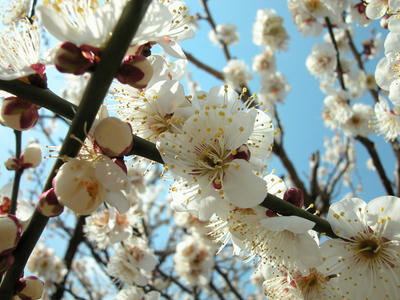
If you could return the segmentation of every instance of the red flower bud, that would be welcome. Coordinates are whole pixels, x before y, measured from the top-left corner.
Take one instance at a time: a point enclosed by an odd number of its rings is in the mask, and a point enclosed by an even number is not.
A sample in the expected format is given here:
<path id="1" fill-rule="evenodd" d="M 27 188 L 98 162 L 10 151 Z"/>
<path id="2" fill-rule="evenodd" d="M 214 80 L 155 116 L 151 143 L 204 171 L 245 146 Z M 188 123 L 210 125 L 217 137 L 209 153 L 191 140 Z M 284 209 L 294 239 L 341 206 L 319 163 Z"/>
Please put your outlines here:
<path id="1" fill-rule="evenodd" d="M 129 55 L 131 56 L 126 57 L 119 69 L 118 73 L 116 77 L 121 83 L 126 84 L 139 89 L 141 88 L 145 88 L 151 79 L 153 75 L 153 68 L 149 61 L 147 60 L 145 56 L 133 56 Z"/>
<path id="2" fill-rule="evenodd" d="M 12 96 L 4 99 L 1 109 L 1 120 L 4 125 L 20 131 L 29 129 L 33 127 L 37 122 L 39 117 L 38 110 L 40 107 L 34 104 L 21 98 Z"/>
<path id="3" fill-rule="evenodd" d="M 60 215 L 63 211 L 64 207 L 63 206 L 59 204 L 57 197 L 54 191 L 54 188 L 52 188 L 44 192 L 40 195 L 39 200 L 37 207 L 37 210 L 43 215 L 49 217 L 54 217 Z"/>
<path id="4" fill-rule="evenodd" d="M 302 190 L 295 188 L 289 188 L 284 194 L 283 200 L 286 201 L 287 201 L 296 206 L 301 208 L 303 206 L 304 202 L 304 198 Z"/>

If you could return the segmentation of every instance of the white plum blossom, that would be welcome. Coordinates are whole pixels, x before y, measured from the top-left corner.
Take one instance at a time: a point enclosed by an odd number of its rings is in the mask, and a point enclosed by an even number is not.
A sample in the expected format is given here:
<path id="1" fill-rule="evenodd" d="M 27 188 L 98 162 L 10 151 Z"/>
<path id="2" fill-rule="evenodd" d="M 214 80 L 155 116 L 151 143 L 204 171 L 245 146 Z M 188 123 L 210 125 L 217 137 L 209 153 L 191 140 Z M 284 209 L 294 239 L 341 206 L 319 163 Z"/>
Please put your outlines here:
<path id="1" fill-rule="evenodd" d="M 276 60 L 273 52 L 269 50 L 265 50 L 265 51 L 258 55 L 254 57 L 253 62 L 252 68 L 254 72 L 257 72 L 261 74 L 259 75 L 267 75 L 271 72 L 274 72 L 276 68 Z"/>
<path id="2" fill-rule="evenodd" d="M 10 80 L 26 76 L 34 73 L 38 71 L 42 73 L 45 62 L 47 61 L 40 59 L 40 29 L 36 21 L 31 24 L 27 19 L 23 19 L 18 22 L 14 22 L 10 24 L 1 36 L 0 51 L 0 79 L 6 80 Z"/>
<path id="3" fill-rule="evenodd" d="M 86 218 L 86 222 L 83 228 L 84 231 L 89 240 L 94 241 L 99 249 L 104 249 L 109 246 L 127 239 L 132 235 L 132 228 L 138 224 L 138 217 L 133 212 L 132 207 L 126 214 L 119 214 L 115 209 L 112 208 L 103 210 L 101 213 L 95 213 Z"/>
<path id="4" fill-rule="evenodd" d="M 313 46 L 312 50 L 311 55 L 307 57 L 306 61 L 306 65 L 311 74 L 317 77 L 322 77 L 333 74 L 336 68 L 336 54 L 333 46 L 329 43 L 318 43 Z"/>
<path id="5" fill-rule="evenodd" d="M 97 160 L 93 161 L 73 158 L 64 163 L 59 170 L 54 180 L 54 188 L 60 204 L 67 206 L 77 214 L 84 215 L 92 213 L 105 201 L 117 208 L 120 213 L 124 213 L 128 210 L 130 205 L 122 191 L 129 191 L 129 187 L 127 177 L 123 170 L 109 158 L 105 156 L 99 156 Z"/>
<path id="6" fill-rule="evenodd" d="M 214 265 L 215 250 L 210 241 L 195 235 L 186 235 L 181 242 L 177 244 L 176 251 L 174 258 L 174 267 L 179 277 L 186 281 L 190 286 L 204 286 L 208 285 Z"/>
<path id="7" fill-rule="evenodd" d="M 183 87 L 178 81 L 172 80 L 162 80 L 147 88 L 144 92 L 133 94 L 128 92 L 131 90 L 122 90 L 113 97 L 120 102 L 117 112 L 123 120 L 130 123 L 134 134 L 153 142 L 157 141 L 160 135 L 165 132 L 176 132 L 177 128 L 180 128 L 186 119 L 192 114 L 193 110 L 188 100 L 185 96 Z"/>
<path id="8" fill-rule="evenodd" d="M 290 91 L 290 87 L 285 78 L 280 72 L 274 72 L 267 76 L 263 76 L 262 78 L 260 90 L 258 95 L 260 99 L 260 106 L 263 107 L 263 104 L 269 103 L 274 104 L 278 102 L 283 103 L 289 91 Z"/>
<path id="9" fill-rule="evenodd" d="M 63 280 L 64 276 L 67 272 L 66 268 L 63 261 L 57 256 L 55 254 L 55 250 L 52 248 L 48 248 L 42 243 L 37 244 L 28 260 L 27 265 L 28 270 L 44 279 L 47 283 L 47 281 L 59 283 Z"/>
<path id="10" fill-rule="evenodd" d="M 44 1 L 44 2 L 36 7 L 36 11 L 40 20 L 43 25 L 54 37 L 63 42 L 71 42 L 78 46 L 85 44 L 94 47 L 102 47 L 111 34 L 112 30 L 116 23 L 121 13 L 126 0 L 107 1 L 101 6 L 98 1 L 88 0 L 83 1 L 77 0 L 66 0 L 52 1 Z"/>
<path id="11" fill-rule="evenodd" d="M 371 125 L 373 118 L 373 107 L 366 105 L 362 103 L 357 103 L 352 106 L 352 116 L 344 123 L 340 125 L 344 132 L 346 136 L 361 136 L 366 137 L 372 133 L 373 129 Z"/>
<path id="12" fill-rule="evenodd" d="M 371 19 L 377 19 L 382 17 L 386 12 L 388 8 L 388 0 L 367 0 L 366 3 L 367 4 L 366 9 L 366 16 Z"/>
<path id="13" fill-rule="evenodd" d="M 214 87 L 209 93 L 206 101 L 201 109 L 195 111 L 194 115 L 188 119 L 177 133 L 166 132 L 161 135 L 157 146 L 165 163 L 165 168 L 173 174 L 175 180 L 172 190 L 173 201 L 172 206 L 178 210 L 191 212 L 202 220 L 208 220 L 214 212 L 224 213 L 228 203 L 244 208 L 253 207 L 262 202 L 266 194 L 265 183 L 257 174 L 265 167 L 261 162 L 268 157 L 272 149 L 273 127 L 271 119 L 264 113 L 255 109 L 247 109 L 241 105 L 237 94 L 227 87 Z M 252 196 L 248 197 L 249 192 Z"/>
<path id="14" fill-rule="evenodd" d="M 153 250 L 149 248 L 146 241 L 140 238 L 131 238 L 123 242 L 123 245 L 117 248 L 107 265 L 107 273 L 112 276 L 116 277 L 129 286 L 134 283 L 138 285 L 145 285 L 147 282 L 147 275 L 153 270 L 157 264 L 157 261 L 153 253 Z"/>
<path id="15" fill-rule="evenodd" d="M 375 104 L 375 108 L 376 126 L 380 133 L 384 135 L 387 140 L 392 140 L 396 138 L 400 135 L 400 107 L 396 106 L 391 110 L 388 103 L 384 97 L 380 97 L 379 102 Z"/>
<path id="16" fill-rule="evenodd" d="M 209 39 L 216 45 L 221 45 L 221 42 L 227 45 L 228 46 L 235 43 L 239 40 L 239 34 L 238 34 L 236 25 L 232 24 L 218 24 L 216 27 L 216 31 L 212 30 L 209 33 Z"/>
<path id="17" fill-rule="evenodd" d="M 328 218 L 333 230 L 340 238 L 326 241 L 322 246 L 322 251 L 324 258 L 324 268 L 330 272 L 339 274 L 338 284 L 344 296 L 354 300 L 368 299 L 396 299 L 400 292 L 400 287 L 397 282 L 400 277 L 400 257 L 398 229 L 400 225 L 400 221 L 397 212 L 400 206 L 400 199 L 393 196 L 384 196 L 373 199 L 368 204 L 358 198 L 345 198 L 338 202 L 332 204 L 329 209 Z"/>
<path id="18" fill-rule="evenodd" d="M 30 8 L 30 0 L 14 0 L 16 1 L 8 2 L 8 7 L 4 8 L 5 7 L 1 7 L 3 13 L 2 14 L 2 20 L 3 24 L 7 25 L 11 23 L 19 20 L 26 17 L 28 12 Z"/>
<path id="19" fill-rule="evenodd" d="M 241 87 L 246 86 L 248 81 L 252 79 L 252 76 L 247 65 L 246 65 L 244 61 L 239 60 L 235 59 L 230 59 L 227 64 L 223 69 L 224 78 L 227 83 L 236 89 L 240 91 Z"/>
<path id="20" fill-rule="evenodd" d="M 273 10 L 261 10 L 261 9 L 257 11 L 256 21 L 253 27 L 253 40 L 254 44 L 259 45 L 265 46 L 273 51 L 282 51 L 287 50 L 287 45 L 289 37 L 283 25 L 283 21 L 282 17 L 276 15 L 276 12 Z"/>

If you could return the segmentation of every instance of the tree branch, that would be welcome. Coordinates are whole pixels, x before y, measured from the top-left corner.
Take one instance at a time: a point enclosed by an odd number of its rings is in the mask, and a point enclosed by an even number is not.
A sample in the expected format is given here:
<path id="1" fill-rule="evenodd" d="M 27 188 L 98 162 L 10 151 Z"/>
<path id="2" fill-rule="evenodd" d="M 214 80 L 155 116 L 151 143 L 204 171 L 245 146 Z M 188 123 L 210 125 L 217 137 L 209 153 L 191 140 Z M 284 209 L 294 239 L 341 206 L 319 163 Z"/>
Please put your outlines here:
<path id="1" fill-rule="evenodd" d="M 218 79 L 222 81 L 224 81 L 224 76 L 222 73 L 208 65 L 202 62 L 196 58 L 191 54 L 185 51 L 184 52 L 188 60 L 194 64 L 201 69 L 212 75 Z"/>
<path id="2" fill-rule="evenodd" d="M 370 155 L 374 165 L 378 173 L 380 179 L 388 195 L 394 195 L 392 185 L 386 174 L 380 159 L 377 152 L 375 148 L 375 144 L 367 138 L 361 136 L 357 136 L 356 139 L 357 140 L 364 145 Z"/>
<path id="3" fill-rule="evenodd" d="M 110 85 L 118 70 L 125 53 L 139 26 L 149 4 L 150 0 L 143 1 L 129 1 L 125 7 L 99 63 L 86 88 L 80 105 L 73 120 L 60 151 L 60 157 L 65 156 L 75 157 L 78 153 L 82 145 L 71 136 L 75 136 L 84 141 L 86 129 L 91 127 L 100 106 L 101 105 Z M 27 229 L 21 238 L 14 253 L 15 258 L 15 262 L 7 272 L 0 286 L 0 293 L 4 300 L 11 300 L 19 277 L 21 276 L 26 263 L 29 256 L 37 242 L 47 223 L 49 218 L 42 215 L 36 210 Z M 57 171 L 62 164 L 62 160 L 57 160 L 53 167 L 43 190 L 46 191 L 52 186 L 52 181 Z"/>

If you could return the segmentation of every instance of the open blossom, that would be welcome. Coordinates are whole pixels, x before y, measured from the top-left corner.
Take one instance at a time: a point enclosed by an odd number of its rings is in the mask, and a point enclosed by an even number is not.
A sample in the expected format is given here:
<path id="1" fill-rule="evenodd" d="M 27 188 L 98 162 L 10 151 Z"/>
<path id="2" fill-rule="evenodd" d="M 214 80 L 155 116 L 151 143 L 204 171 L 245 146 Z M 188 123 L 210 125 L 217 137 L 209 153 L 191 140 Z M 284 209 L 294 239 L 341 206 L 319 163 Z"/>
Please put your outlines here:
<path id="1" fill-rule="evenodd" d="M 68 207 L 76 213 L 82 215 L 89 214 L 93 212 L 105 201 L 118 209 L 121 214 L 128 210 L 130 205 L 122 191 L 129 189 L 128 181 L 126 175 L 119 166 L 114 163 L 111 159 L 105 156 L 101 156 L 95 161 L 91 161 L 80 159 L 71 159 L 62 165 L 57 174 L 54 180 L 54 189 L 60 203 Z"/>
<path id="2" fill-rule="evenodd" d="M 215 250 L 210 241 L 195 235 L 186 235 L 181 242 L 177 244 L 176 251 L 174 258 L 174 267 L 177 274 L 191 286 L 204 286 L 208 285 L 214 265 L 215 254 Z"/>
<path id="3" fill-rule="evenodd" d="M 216 27 L 216 31 L 212 30 L 209 33 L 209 39 L 216 45 L 220 45 L 221 41 L 222 42 L 227 45 L 230 45 L 236 43 L 239 39 L 239 35 L 237 31 L 236 25 L 232 24 L 218 24 Z"/>
<path id="4" fill-rule="evenodd" d="M 111 208 L 110 209 L 106 209 L 100 213 L 96 213 L 86 218 L 86 222 L 83 229 L 86 235 L 90 240 L 95 241 L 98 248 L 104 249 L 110 245 L 120 242 L 129 238 L 132 234 L 132 229 L 138 221 L 137 217 L 129 211 L 124 214 L 119 214 L 115 209 Z"/>
<path id="5" fill-rule="evenodd" d="M 257 12 L 256 21 L 253 28 L 253 40 L 254 44 L 259 45 L 263 45 L 269 48 L 273 51 L 280 51 L 287 50 L 287 45 L 289 38 L 285 28 L 283 26 L 283 21 L 282 17 L 276 15 L 276 12 L 273 10 L 258 10 Z"/>
<path id="6" fill-rule="evenodd" d="M 57 283 L 61 282 L 67 272 L 63 261 L 59 257 L 55 255 L 55 250 L 51 248 L 46 248 L 45 244 L 39 243 L 35 247 L 27 263 L 27 267 L 29 271 L 41 277 L 46 281 L 56 282 Z"/>
<path id="7" fill-rule="evenodd" d="M 275 72 L 268 75 L 262 77 L 261 85 L 260 90 L 258 95 L 260 99 L 260 107 L 268 103 L 274 104 L 278 102 L 283 103 L 286 97 L 288 92 L 290 91 L 290 87 L 285 78 L 280 72 Z"/>
<path id="8" fill-rule="evenodd" d="M 240 90 L 241 88 L 242 87 L 247 85 L 247 81 L 252 79 L 252 76 L 247 65 L 243 61 L 235 59 L 230 59 L 227 65 L 223 68 L 224 78 L 227 83 L 235 88 Z"/>
<path id="9" fill-rule="evenodd" d="M 39 71 L 38 73 L 43 72 L 45 61 L 40 58 L 40 29 L 36 21 L 31 24 L 27 19 L 23 19 L 16 23 L 11 23 L 5 32 L 1 35 L 0 52 L 0 79 L 9 80 L 18 78 L 33 74 Z"/>
<path id="10" fill-rule="evenodd" d="M 258 72 L 262 75 L 266 75 L 270 73 L 271 72 L 275 71 L 276 67 L 276 60 L 273 51 L 269 50 L 265 50 L 265 51 L 258 55 L 254 57 L 252 67 L 253 71 Z"/>
<path id="11" fill-rule="evenodd" d="M 144 92 L 138 93 L 130 93 L 131 89 L 126 89 L 114 96 L 120 103 L 117 113 L 121 116 L 122 119 L 130 123 L 134 134 L 151 141 L 155 142 L 163 132 L 174 132 L 181 127 L 183 122 L 190 116 L 193 110 L 189 102 L 185 96 L 183 87 L 178 81 L 172 80 L 163 80 L 147 88 Z"/>
<path id="12" fill-rule="evenodd" d="M 361 136 L 366 137 L 372 133 L 373 129 L 371 125 L 373 114 L 373 109 L 371 106 L 360 103 L 355 103 L 351 108 L 353 113 L 351 117 L 344 123 L 340 126 L 344 132 L 348 136 Z"/>
<path id="13" fill-rule="evenodd" d="M 399 226 L 400 222 L 398 211 L 400 207 L 400 199 L 392 196 L 381 196 L 367 203 L 358 198 L 346 198 L 331 205 L 328 214 L 328 218 L 333 230 L 341 239 L 330 239 L 322 245 L 325 269 L 340 275 L 338 284 L 343 295 L 351 299 L 396 299 L 400 292 L 398 281 L 400 274 Z"/>
<path id="14" fill-rule="evenodd" d="M 323 77 L 327 75 L 331 75 L 335 71 L 336 67 L 336 53 L 333 46 L 329 43 L 318 43 L 313 46 L 312 50 L 311 55 L 307 57 L 306 61 L 306 65 L 311 74 L 317 77 Z"/>
<path id="15" fill-rule="evenodd" d="M 59 1 L 44 1 L 43 4 L 37 6 L 36 9 L 40 21 L 49 32 L 60 41 L 67 41 L 73 43 L 78 46 L 85 44 L 94 47 L 101 47 L 105 43 L 117 21 L 124 5 L 124 1 L 108 1 L 101 5 L 96 1 L 88 0 L 84 1 L 76 0 L 63 0 Z"/>
<path id="16" fill-rule="evenodd" d="M 386 139 L 391 140 L 397 138 L 400 134 L 400 106 L 395 106 L 392 111 L 389 106 L 389 105 L 385 98 L 379 97 L 379 102 L 375 104 L 375 113 L 377 129 L 379 130 L 380 134 L 384 134 Z"/>
<path id="17" fill-rule="evenodd" d="M 145 240 L 132 238 L 124 242 L 123 245 L 116 249 L 114 257 L 113 255 L 107 265 L 107 273 L 118 278 L 123 282 L 127 284 L 132 284 L 132 282 L 139 285 L 146 285 L 148 273 L 152 271 L 156 266 L 157 262 L 152 249 L 149 248 Z"/>
<path id="18" fill-rule="evenodd" d="M 227 204 L 231 202 L 242 208 L 253 207 L 262 202 L 266 194 L 265 182 L 255 173 L 263 170 L 262 161 L 268 157 L 272 149 L 273 133 L 273 127 L 271 119 L 264 113 L 258 110 L 241 107 L 236 93 L 227 87 L 216 87 L 211 90 L 203 107 L 195 111 L 194 115 L 188 119 L 177 133 L 162 133 L 157 145 L 165 163 L 165 168 L 171 172 L 175 179 L 174 185 L 172 189 L 173 207 L 178 210 L 182 210 L 191 212 L 202 220 L 207 220 L 215 212 L 223 214 Z"/>

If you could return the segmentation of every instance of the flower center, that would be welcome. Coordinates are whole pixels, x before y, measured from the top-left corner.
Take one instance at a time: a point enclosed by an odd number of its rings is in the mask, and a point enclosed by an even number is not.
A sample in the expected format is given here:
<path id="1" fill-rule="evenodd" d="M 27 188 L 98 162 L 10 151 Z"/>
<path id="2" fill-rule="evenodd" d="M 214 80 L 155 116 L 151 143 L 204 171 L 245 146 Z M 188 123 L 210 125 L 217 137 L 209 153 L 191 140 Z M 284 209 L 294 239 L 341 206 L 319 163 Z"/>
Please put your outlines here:
<path id="1" fill-rule="evenodd" d="M 373 239 L 367 239 L 359 242 L 358 247 L 358 253 L 364 257 L 367 258 L 373 258 L 377 256 L 380 250 L 381 249 L 380 244 L 377 240 Z"/>

